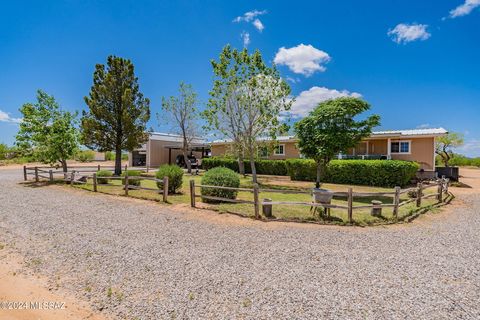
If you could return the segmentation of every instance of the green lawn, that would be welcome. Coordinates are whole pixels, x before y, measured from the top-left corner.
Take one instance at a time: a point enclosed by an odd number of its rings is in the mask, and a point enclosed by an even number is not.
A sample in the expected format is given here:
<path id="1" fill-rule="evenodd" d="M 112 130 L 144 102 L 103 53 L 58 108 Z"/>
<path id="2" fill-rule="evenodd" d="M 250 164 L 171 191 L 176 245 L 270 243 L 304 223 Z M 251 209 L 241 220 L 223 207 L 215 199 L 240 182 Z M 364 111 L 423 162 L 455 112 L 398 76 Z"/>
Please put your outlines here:
<path id="1" fill-rule="evenodd" d="M 347 223 L 347 211 L 343 209 L 331 209 L 330 217 L 322 217 L 311 214 L 309 206 L 287 205 L 273 205 L 273 214 L 275 218 L 280 219 L 312 221 L 320 221 L 328 223 L 343 224 Z M 309 190 L 313 187 L 313 183 L 305 182 L 290 181 L 288 177 L 260 176 L 259 181 L 260 188 L 271 189 L 281 189 Z M 353 218 L 356 225 L 368 225 L 393 222 L 392 208 L 383 208 L 382 217 L 375 217 L 370 214 L 370 208 L 366 209 L 358 209 L 353 211 Z M 213 204 L 201 204 L 201 199 L 197 198 L 197 203 L 202 207 L 206 207 L 221 212 L 230 212 L 249 217 L 254 217 L 254 209 L 252 204 L 235 204 L 231 203 Z M 198 186 L 201 182 L 201 176 L 193 176 L 184 174 L 182 189 L 179 194 L 169 195 L 168 200 L 170 204 L 190 204 L 190 197 L 189 182 L 192 178 Z M 260 192 L 260 199 L 267 198 L 273 201 L 295 201 L 310 202 L 312 197 L 308 194 L 291 194 L 267 192 Z M 347 191 L 349 187 L 353 187 L 353 192 L 390 192 L 394 189 L 360 186 L 352 186 L 333 184 L 323 184 L 322 188 L 337 191 Z M 111 180 L 110 185 L 99 185 L 97 191 L 110 194 L 125 195 L 124 190 L 120 180 Z M 129 196 L 149 200 L 162 201 L 162 195 L 157 192 L 148 190 L 129 190 Z M 392 203 L 392 197 L 354 197 L 353 206 L 369 205 L 373 199 L 386 203 Z M 400 208 L 398 218 L 402 220 L 418 210 L 414 201 Z M 240 176 L 241 188 L 252 188 L 251 177 Z M 253 193 L 243 191 L 238 193 L 237 199 L 253 201 Z M 422 209 L 437 203 L 436 198 L 422 199 Z M 332 204 L 347 205 L 345 197 L 337 197 L 332 200 Z M 142 180 L 140 185 L 150 188 L 157 188 L 154 181 Z M 90 180 L 86 185 L 79 185 L 75 187 L 94 190 Z M 425 189 L 425 194 L 436 192 L 436 188 Z M 406 193 L 401 196 L 401 201 L 410 199 Z M 200 194 L 199 187 L 195 193 Z"/>

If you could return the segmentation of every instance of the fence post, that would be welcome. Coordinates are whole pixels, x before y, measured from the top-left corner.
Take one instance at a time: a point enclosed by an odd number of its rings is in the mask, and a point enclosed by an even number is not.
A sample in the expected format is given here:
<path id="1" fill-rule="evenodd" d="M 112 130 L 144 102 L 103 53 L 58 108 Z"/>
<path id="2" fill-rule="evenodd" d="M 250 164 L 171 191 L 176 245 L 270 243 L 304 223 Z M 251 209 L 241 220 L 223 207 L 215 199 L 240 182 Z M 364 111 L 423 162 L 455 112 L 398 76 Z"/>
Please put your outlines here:
<path id="1" fill-rule="evenodd" d="M 39 182 L 38 169 L 38 167 L 35 167 L 35 181 L 38 182 Z"/>
<path id="2" fill-rule="evenodd" d="M 444 184 L 443 180 L 438 180 L 438 189 L 437 194 L 438 192 L 437 198 L 438 202 L 443 202 L 443 182 Z"/>
<path id="3" fill-rule="evenodd" d="M 98 171 L 102 170 L 99 168 L 101 168 L 100 163 L 97 168 L 97 172 Z"/>
<path id="4" fill-rule="evenodd" d="M 93 173 L 93 191 L 96 192 L 97 192 L 97 174 L 95 173 Z"/>
<path id="5" fill-rule="evenodd" d="M 418 184 L 417 182 L 417 193 L 416 206 L 419 207 L 421 206 L 422 199 L 423 193 L 423 185 L 420 181 Z"/>
<path id="6" fill-rule="evenodd" d="M 168 176 L 164 176 L 163 181 L 163 202 L 168 202 L 168 193 L 169 181 Z"/>
<path id="7" fill-rule="evenodd" d="M 192 180 L 190 180 L 190 189 L 191 203 L 191 207 L 195 207 L 196 205 L 195 200 L 196 202 L 195 187 L 195 182 L 192 178 Z"/>
<path id="8" fill-rule="evenodd" d="M 128 196 L 129 184 L 129 182 L 128 171 L 125 171 L 125 195 Z"/>
<path id="9" fill-rule="evenodd" d="M 348 188 L 348 195 L 347 199 L 348 205 L 348 221 L 350 224 L 353 223 L 353 192 L 352 188 Z"/>
<path id="10" fill-rule="evenodd" d="M 395 187 L 394 204 L 393 211 L 393 215 L 396 221 L 398 218 L 398 213 L 400 201 L 400 192 L 401 188 L 398 186 Z"/>
<path id="11" fill-rule="evenodd" d="M 27 171 L 26 166 L 23 166 L 24 181 L 27 181 Z"/>
<path id="12" fill-rule="evenodd" d="M 125 165 L 125 170 L 126 172 L 128 167 L 126 163 Z"/>
<path id="13" fill-rule="evenodd" d="M 50 182 L 53 182 L 53 172 L 50 168 L 49 173 L 49 178 Z"/>
<path id="14" fill-rule="evenodd" d="M 259 213 L 259 187 L 257 183 L 254 183 L 253 188 L 254 202 L 254 206 L 255 218 L 258 219 L 260 218 Z"/>
<path id="15" fill-rule="evenodd" d="M 72 188 L 74 185 L 75 175 L 75 171 L 73 170 L 71 174 L 71 178 L 70 183 Z"/>

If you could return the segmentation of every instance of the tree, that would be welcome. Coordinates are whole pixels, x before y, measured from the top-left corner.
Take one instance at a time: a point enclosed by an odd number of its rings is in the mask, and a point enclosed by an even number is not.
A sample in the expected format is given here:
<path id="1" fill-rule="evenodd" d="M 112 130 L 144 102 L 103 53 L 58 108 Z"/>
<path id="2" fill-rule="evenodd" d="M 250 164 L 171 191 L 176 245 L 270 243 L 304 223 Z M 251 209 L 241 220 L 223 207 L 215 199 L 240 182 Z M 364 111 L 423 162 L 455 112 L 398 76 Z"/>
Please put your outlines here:
<path id="1" fill-rule="evenodd" d="M 24 104 L 20 109 L 24 119 L 20 123 L 20 128 L 16 138 L 16 144 L 23 153 L 32 155 L 41 162 L 53 165 L 59 161 L 65 173 L 67 170 L 67 159 L 71 159 L 78 150 L 78 131 L 76 127 L 77 123 L 77 114 L 62 110 L 53 96 L 49 95 L 41 90 L 37 90 L 37 102 L 33 104 L 29 103 Z"/>
<path id="2" fill-rule="evenodd" d="M 321 103 L 304 118 L 295 124 L 295 130 L 298 140 L 298 144 L 301 154 L 316 161 L 317 167 L 316 187 L 319 188 L 321 175 L 327 165 L 334 156 L 356 146 L 362 139 L 368 137 L 371 133 L 372 128 L 379 125 L 381 118 L 377 115 L 372 115 L 363 120 L 355 121 L 355 117 L 369 109 L 370 105 L 361 99 L 349 97 L 343 97 L 326 101 Z"/>
<path id="3" fill-rule="evenodd" d="M 289 99 L 290 87 L 280 76 L 275 67 L 268 67 L 263 60 L 259 50 L 250 55 L 246 49 L 239 51 L 227 45 L 223 48 L 218 61 L 211 61 L 215 78 L 208 105 L 203 115 L 207 121 L 209 127 L 219 131 L 224 136 L 232 140 L 233 148 L 239 162 L 239 166 L 243 167 L 243 160 L 245 156 L 249 157 L 252 173 L 253 183 L 257 182 L 255 163 L 256 154 L 258 149 L 260 137 L 269 137 L 273 140 L 286 127 L 278 120 L 282 114 L 289 110 L 293 101 Z"/>
<path id="4" fill-rule="evenodd" d="M 7 157 L 10 151 L 10 149 L 7 144 L 1 143 L 0 144 L 0 160 L 5 160 Z"/>
<path id="5" fill-rule="evenodd" d="M 462 134 L 453 132 L 440 137 L 436 138 L 435 152 L 440 156 L 443 163 L 444 163 L 445 167 L 449 167 L 449 162 L 454 155 L 452 148 L 463 146 L 464 142 L 464 138 Z"/>
<path id="6" fill-rule="evenodd" d="M 130 60 L 109 55 L 106 68 L 103 64 L 97 64 L 95 68 L 93 83 L 88 97 L 84 98 L 89 108 L 89 112 L 84 111 L 81 122 L 82 134 L 82 143 L 91 148 L 102 152 L 115 150 L 115 175 L 121 175 L 121 164 L 122 150 L 131 151 L 138 147 L 148 139 L 146 128 L 150 115 L 149 99 L 144 97 L 139 88 L 138 79 L 134 73 L 134 66 Z"/>
<path id="7" fill-rule="evenodd" d="M 182 136 L 182 150 L 185 162 L 189 173 L 191 173 L 191 163 L 188 158 L 188 150 L 190 149 L 192 141 L 198 136 L 198 130 L 199 128 L 197 124 L 198 115 L 196 106 L 198 102 L 196 93 L 193 89 L 191 85 L 181 82 L 179 88 L 179 97 L 172 96 L 168 98 L 162 97 L 162 109 L 168 114 L 170 119 L 173 120 L 175 131 Z M 157 118 L 161 119 L 163 115 L 157 114 Z"/>

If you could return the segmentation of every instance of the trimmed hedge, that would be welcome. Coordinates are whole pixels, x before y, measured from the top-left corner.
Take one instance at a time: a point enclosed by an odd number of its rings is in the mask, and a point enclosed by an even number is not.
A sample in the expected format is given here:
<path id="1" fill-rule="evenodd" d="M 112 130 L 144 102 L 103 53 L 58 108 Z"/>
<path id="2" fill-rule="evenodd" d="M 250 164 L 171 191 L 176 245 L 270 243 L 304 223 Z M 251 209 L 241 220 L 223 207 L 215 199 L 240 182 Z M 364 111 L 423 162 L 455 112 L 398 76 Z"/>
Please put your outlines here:
<path id="1" fill-rule="evenodd" d="M 137 177 L 141 176 L 142 172 L 138 170 L 127 170 L 122 173 L 122 177 L 125 177 L 126 173 L 128 173 L 128 176 L 131 177 Z M 129 179 L 129 185 L 136 186 L 140 186 L 140 182 L 142 182 L 138 179 Z M 125 185 L 125 178 L 122 178 L 122 184 Z"/>
<path id="2" fill-rule="evenodd" d="M 201 180 L 201 185 L 208 185 L 230 187 L 238 188 L 240 185 L 240 179 L 237 173 L 230 169 L 225 167 L 217 167 L 211 169 L 205 173 Z M 201 187 L 201 194 L 206 196 L 223 197 L 221 198 L 235 199 L 237 195 L 237 190 L 230 190 L 211 188 L 205 188 Z M 218 203 L 222 201 L 211 200 L 209 199 L 202 199 L 203 202 L 210 203 Z"/>
<path id="3" fill-rule="evenodd" d="M 321 182 L 344 184 L 363 185 L 385 187 L 404 186 L 408 184 L 414 177 L 419 168 L 418 164 L 414 162 L 397 160 L 332 160 L 328 165 Z M 286 159 L 288 174 L 292 180 L 309 181 L 315 181 L 316 177 L 316 166 L 314 161 L 307 159 Z"/>
<path id="4" fill-rule="evenodd" d="M 108 170 L 101 170 L 96 172 L 97 180 L 98 183 L 101 184 L 108 184 L 110 180 L 108 179 L 103 179 L 100 177 L 111 177 L 113 176 L 113 172 Z"/>
<path id="5" fill-rule="evenodd" d="M 166 175 L 168 178 L 168 193 L 177 193 L 181 186 L 182 188 L 184 171 L 180 167 L 176 165 L 170 165 L 166 164 L 160 166 L 156 174 L 156 179 L 163 179 Z M 163 182 L 158 181 L 156 186 L 160 189 L 164 188 L 163 187 Z"/>
<path id="6" fill-rule="evenodd" d="M 274 175 L 287 175 L 287 169 L 286 164 L 284 160 L 269 160 L 259 159 L 255 161 L 257 174 Z M 238 161 L 234 159 L 229 158 L 216 157 L 206 158 L 202 160 L 202 169 L 208 170 L 217 167 L 225 167 L 230 169 L 236 172 L 240 172 L 239 171 Z M 249 160 L 245 160 L 245 171 L 247 174 L 251 173 L 251 168 Z"/>

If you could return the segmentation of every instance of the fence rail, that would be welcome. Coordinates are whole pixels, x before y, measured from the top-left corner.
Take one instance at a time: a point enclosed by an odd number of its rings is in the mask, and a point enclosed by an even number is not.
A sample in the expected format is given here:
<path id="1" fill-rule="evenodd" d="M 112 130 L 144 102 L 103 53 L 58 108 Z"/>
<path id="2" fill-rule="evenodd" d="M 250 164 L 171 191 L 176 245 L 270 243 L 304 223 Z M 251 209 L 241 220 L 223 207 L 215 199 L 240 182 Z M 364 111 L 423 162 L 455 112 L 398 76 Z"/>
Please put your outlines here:
<path id="1" fill-rule="evenodd" d="M 335 192 L 327 190 L 323 193 L 327 193 L 333 197 L 346 197 L 347 205 L 332 204 L 331 202 L 325 202 L 281 201 L 272 201 L 269 199 L 259 200 L 261 193 L 308 194 L 312 195 L 314 191 L 300 190 L 274 189 L 263 189 L 259 188 L 258 184 L 254 184 L 252 188 L 241 188 L 218 186 L 195 184 L 195 180 L 190 180 L 191 207 L 196 207 L 196 198 L 206 199 L 224 202 L 253 204 L 254 208 L 255 218 L 260 218 L 260 208 L 268 207 L 270 209 L 262 212 L 271 212 L 271 205 L 283 205 L 306 206 L 313 208 L 321 207 L 326 211 L 330 209 L 336 209 L 347 210 L 349 223 L 353 223 L 353 211 L 362 209 L 381 210 L 381 208 L 392 208 L 395 220 L 398 220 L 398 212 L 399 208 L 416 201 L 416 207 L 421 207 L 422 199 L 426 199 L 435 197 L 439 202 L 443 202 L 443 196 L 448 193 L 449 179 L 442 178 L 432 183 L 418 183 L 416 188 L 408 188 L 403 190 L 399 187 L 395 187 L 393 192 L 353 192 L 353 188 L 349 188 L 347 192 Z M 251 192 L 254 196 L 254 200 L 245 200 L 197 194 L 196 188 L 210 188 L 226 190 Z M 392 203 L 373 203 L 370 205 L 353 205 L 354 198 L 364 198 L 366 197 L 392 197 Z M 401 201 L 400 195 L 414 191 L 415 197 L 410 199 Z M 439 190 L 436 193 L 424 194 L 424 190 L 435 187 Z"/>

